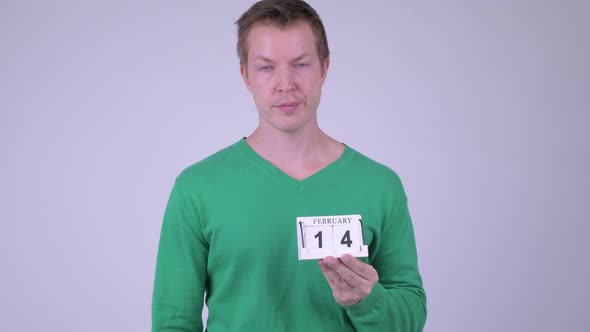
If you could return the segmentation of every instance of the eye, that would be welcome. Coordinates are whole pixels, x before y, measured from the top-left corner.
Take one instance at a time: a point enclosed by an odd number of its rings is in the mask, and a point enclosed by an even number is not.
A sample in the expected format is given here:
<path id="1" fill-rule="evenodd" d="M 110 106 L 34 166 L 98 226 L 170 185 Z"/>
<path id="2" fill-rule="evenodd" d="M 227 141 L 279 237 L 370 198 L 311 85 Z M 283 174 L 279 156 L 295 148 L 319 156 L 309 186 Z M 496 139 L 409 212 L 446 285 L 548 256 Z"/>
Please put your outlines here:
<path id="1" fill-rule="evenodd" d="M 307 63 L 298 63 L 294 66 L 297 68 L 303 68 L 308 67 L 309 64 Z"/>
<path id="2" fill-rule="evenodd" d="M 263 65 L 265 66 L 260 66 L 259 69 L 261 71 L 268 71 L 272 70 L 272 66 L 268 65 Z"/>

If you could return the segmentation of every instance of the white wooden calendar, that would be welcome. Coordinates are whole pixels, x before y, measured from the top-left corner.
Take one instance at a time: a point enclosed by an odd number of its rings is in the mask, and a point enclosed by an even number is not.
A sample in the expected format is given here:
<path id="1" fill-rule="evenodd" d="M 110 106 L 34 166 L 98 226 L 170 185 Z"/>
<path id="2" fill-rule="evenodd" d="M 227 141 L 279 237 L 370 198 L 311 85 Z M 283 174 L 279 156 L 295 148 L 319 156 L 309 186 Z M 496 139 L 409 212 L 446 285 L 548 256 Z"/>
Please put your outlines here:
<path id="1" fill-rule="evenodd" d="M 349 254 L 355 257 L 368 257 L 368 248 L 364 243 L 362 220 L 361 215 L 338 215 L 334 216 L 321 216 L 297 217 L 298 255 L 299 260 L 322 259 L 327 256 L 340 257 L 344 254 Z"/>

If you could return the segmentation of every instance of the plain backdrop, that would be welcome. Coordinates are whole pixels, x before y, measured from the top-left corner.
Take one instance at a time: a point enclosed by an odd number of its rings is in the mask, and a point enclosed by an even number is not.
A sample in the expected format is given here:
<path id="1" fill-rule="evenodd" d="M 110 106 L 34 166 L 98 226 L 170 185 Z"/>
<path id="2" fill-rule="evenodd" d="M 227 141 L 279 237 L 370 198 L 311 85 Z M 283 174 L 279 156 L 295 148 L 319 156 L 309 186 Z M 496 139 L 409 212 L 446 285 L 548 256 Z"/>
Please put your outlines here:
<path id="1" fill-rule="evenodd" d="M 310 1 L 324 20 L 332 52 L 331 65 L 319 110 L 320 126 L 332 136 L 397 171 L 405 185 L 413 218 L 429 312 L 426 331 L 584 331 L 590 327 L 589 207 L 590 43 L 590 1 L 482 1 L 315 1 Z M 251 133 L 257 125 L 257 110 L 239 75 L 234 22 L 253 2 L 249 1 L 0 1 L 0 329 L 4 331 L 148 331 L 155 261 L 163 212 L 175 177 L 182 169 Z"/>

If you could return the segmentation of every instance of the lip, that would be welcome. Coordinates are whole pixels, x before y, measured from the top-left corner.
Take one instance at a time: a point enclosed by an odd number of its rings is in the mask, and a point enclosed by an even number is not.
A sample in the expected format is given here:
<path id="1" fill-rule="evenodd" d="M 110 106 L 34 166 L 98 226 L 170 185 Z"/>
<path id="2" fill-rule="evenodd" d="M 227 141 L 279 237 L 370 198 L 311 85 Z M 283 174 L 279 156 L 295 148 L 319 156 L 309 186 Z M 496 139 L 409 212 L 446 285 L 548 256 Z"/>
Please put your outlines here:
<path id="1" fill-rule="evenodd" d="M 285 102 L 287 103 L 282 103 L 275 106 L 277 108 L 283 111 L 291 111 L 297 108 L 301 103 L 302 102 Z"/>

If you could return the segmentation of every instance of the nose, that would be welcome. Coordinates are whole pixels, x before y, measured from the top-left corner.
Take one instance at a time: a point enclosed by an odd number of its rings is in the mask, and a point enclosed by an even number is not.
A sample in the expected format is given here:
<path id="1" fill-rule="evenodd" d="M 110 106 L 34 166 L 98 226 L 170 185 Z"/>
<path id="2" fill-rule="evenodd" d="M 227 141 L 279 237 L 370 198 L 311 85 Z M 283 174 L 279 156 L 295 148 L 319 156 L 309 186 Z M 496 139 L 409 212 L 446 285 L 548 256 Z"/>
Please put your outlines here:
<path id="1" fill-rule="evenodd" d="M 284 69 L 278 70 L 277 76 L 277 91 L 280 92 L 289 92 L 295 89 L 295 87 L 291 71 L 287 68 L 282 68 Z"/>

